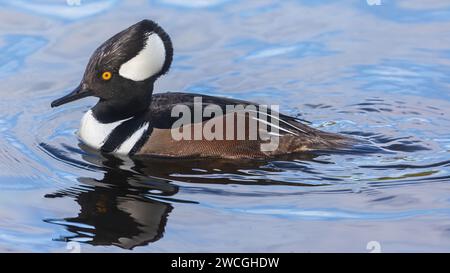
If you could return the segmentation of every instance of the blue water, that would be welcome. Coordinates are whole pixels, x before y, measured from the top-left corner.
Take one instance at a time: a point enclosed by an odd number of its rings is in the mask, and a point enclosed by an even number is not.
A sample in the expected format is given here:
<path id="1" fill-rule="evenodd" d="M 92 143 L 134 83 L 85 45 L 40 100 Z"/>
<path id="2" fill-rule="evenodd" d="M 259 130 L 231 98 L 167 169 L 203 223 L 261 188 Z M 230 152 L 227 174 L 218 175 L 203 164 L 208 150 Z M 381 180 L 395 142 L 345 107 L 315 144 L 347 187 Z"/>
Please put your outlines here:
<path id="1" fill-rule="evenodd" d="M 104 0 L 100 1 L 76 0 L 34 1 L 0 1 L 0 76 L 1 84 L 0 118 L 0 251 L 69 252 L 69 241 L 78 242 L 81 252 L 188 252 L 192 251 L 313 252 L 368 252 L 368 242 L 377 241 L 383 252 L 450 251 L 450 5 L 449 1 L 381 0 L 381 5 L 368 5 L 375 0 L 311 1 L 154 0 L 128 1 Z M 102 155 L 81 145 L 75 135 L 82 114 L 95 103 L 95 99 L 87 99 L 51 110 L 50 102 L 64 94 L 79 83 L 89 56 L 98 45 L 115 33 L 144 18 L 153 19 L 162 25 L 172 38 L 176 50 L 171 72 L 156 84 L 156 92 L 173 91 L 198 92 L 279 105 L 282 112 L 310 121 L 312 126 L 327 131 L 348 134 L 371 142 L 380 151 L 371 153 L 320 154 L 268 161 L 179 161 L 159 159 L 141 161 Z"/>

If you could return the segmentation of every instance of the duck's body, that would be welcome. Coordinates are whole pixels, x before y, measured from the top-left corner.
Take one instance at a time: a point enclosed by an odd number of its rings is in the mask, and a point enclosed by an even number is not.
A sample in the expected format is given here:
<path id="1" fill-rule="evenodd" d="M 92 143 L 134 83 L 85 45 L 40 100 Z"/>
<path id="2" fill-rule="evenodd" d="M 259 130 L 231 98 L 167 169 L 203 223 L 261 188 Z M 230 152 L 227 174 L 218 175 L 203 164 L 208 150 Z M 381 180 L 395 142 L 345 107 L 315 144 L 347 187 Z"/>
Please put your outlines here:
<path id="1" fill-rule="evenodd" d="M 221 139 L 208 140 L 204 136 L 195 140 L 192 133 L 190 139 L 179 140 L 173 139 L 173 132 L 178 132 L 179 127 L 173 128 L 173 125 L 179 118 L 172 116 L 172 109 L 177 105 L 187 105 L 194 113 L 194 98 L 202 98 L 202 110 L 209 105 L 219 105 L 224 110 L 227 105 L 254 105 L 245 101 L 188 93 L 161 93 L 152 95 L 152 101 L 148 110 L 129 118 L 109 123 L 100 123 L 95 117 L 95 113 L 91 110 L 86 113 L 82 120 L 79 132 L 79 136 L 84 143 L 92 147 L 106 152 L 127 155 L 145 155 L 171 157 L 206 157 L 229 158 L 258 158 L 275 156 L 282 154 L 295 153 L 321 149 L 334 149 L 350 145 L 352 139 L 336 134 L 324 132 L 309 127 L 292 117 L 280 114 L 278 124 L 279 143 L 278 148 L 272 151 L 261 151 L 261 144 L 267 142 L 259 137 L 255 139 L 249 139 L 249 123 L 250 116 L 244 111 L 238 111 L 210 118 L 204 117 L 200 123 L 203 129 L 206 122 L 214 122 L 214 119 L 222 119 L 224 124 L 230 115 L 243 116 L 246 124 L 245 140 L 227 140 L 225 130 Z M 192 121 L 191 125 L 184 126 L 183 130 L 193 130 L 196 123 Z M 234 125 L 237 132 L 237 116 Z"/>
<path id="2" fill-rule="evenodd" d="M 298 119 L 278 113 L 268 107 L 245 101 L 190 93 L 171 93 L 153 94 L 153 84 L 158 77 L 168 71 L 172 58 L 172 46 L 168 35 L 152 21 L 144 20 L 119 33 L 107 41 L 95 51 L 89 62 L 82 82 L 78 88 L 70 94 L 53 102 L 51 106 L 57 106 L 84 97 L 92 95 L 100 98 L 99 102 L 85 114 L 81 122 L 79 137 L 87 145 L 104 152 L 125 155 L 143 155 L 171 157 L 259 158 L 315 150 L 340 148 L 353 144 L 353 139 L 341 135 L 319 131 L 302 123 Z M 192 114 L 187 121 L 180 122 L 180 111 L 174 111 L 178 106 Z M 194 114 L 209 112 L 210 113 L 199 117 Z"/>

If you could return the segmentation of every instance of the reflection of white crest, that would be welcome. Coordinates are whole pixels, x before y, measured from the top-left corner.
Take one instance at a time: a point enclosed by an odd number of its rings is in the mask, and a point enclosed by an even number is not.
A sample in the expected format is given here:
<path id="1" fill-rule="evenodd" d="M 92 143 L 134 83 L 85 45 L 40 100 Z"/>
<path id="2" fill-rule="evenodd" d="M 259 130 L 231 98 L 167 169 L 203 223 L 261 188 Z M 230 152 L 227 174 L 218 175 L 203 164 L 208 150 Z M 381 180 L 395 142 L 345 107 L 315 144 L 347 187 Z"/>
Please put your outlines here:
<path id="1" fill-rule="evenodd" d="M 73 241 L 69 241 L 66 246 L 66 249 L 71 251 L 69 252 L 71 253 L 81 253 L 81 247 L 80 243 Z"/>
<path id="2" fill-rule="evenodd" d="M 375 5 L 381 5 L 381 0 L 366 0 L 368 5 L 372 6 Z"/>
<path id="3" fill-rule="evenodd" d="M 81 4 L 81 0 L 66 0 L 67 5 L 72 6 L 80 6 Z"/>
<path id="4" fill-rule="evenodd" d="M 371 251 L 369 252 L 371 253 L 381 253 L 381 244 L 377 241 L 371 241 L 367 243 L 366 249 Z"/>

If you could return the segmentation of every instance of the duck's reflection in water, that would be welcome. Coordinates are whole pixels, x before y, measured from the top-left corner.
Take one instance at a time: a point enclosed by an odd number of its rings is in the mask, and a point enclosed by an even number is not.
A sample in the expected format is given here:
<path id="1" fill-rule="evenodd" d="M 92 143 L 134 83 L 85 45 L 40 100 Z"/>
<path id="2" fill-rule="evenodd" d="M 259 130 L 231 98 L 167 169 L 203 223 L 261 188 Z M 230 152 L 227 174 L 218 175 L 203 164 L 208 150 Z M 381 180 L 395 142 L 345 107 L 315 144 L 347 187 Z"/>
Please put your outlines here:
<path id="1" fill-rule="evenodd" d="M 197 203 L 193 201 L 180 200 L 174 197 L 180 188 L 171 182 L 175 177 L 177 181 L 192 183 L 272 185 L 301 186 L 309 186 L 304 184 L 271 180 L 258 175 L 252 175 L 246 180 L 235 179 L 245 169 L 258 170 L 263 166 L 267 166 L 268 161 L 198 160 L 177 160 L 148 158 L 142 159 L 118 158 L 113 156 L 100 154 L 83 146 L 81 150 L 65 147 L 75 154 L 82 154 L 82 161 L 69 157 L 67 151 L 63 151 L 46 144 L 40 146 L 53 156 L 69 164 L 96 170 L 96 173 L 103 173 L 103 178 L 82 177 L 78 178 L 79 185 L 46 195 L 46 198 L 61 198 L 66 197 L 73 198 L 81 208 L 77 216 L 60 219 L 45 219 L 46 222 L 64 226 L 72 235 L 56 239 L 67 241 L 73 240 L 90 244 L 107 246 L 113 245 L 126 249 L 130 249 L 157 241 L 163 236 L 170 212 L 172 211 L 174 202 L 186 202 Z M 313 155 L 304 155 L 302 160 L 315 160 Z M 206 177 L 199 177 L 194 174 L 200 169 Z M 304 165 L 305 170 L 301 171 L 308 171 L 308 166 Z M 277 166 L 273 171 L 280 171 Z"/>
<path id="2" fill-rule="evenodd" d="M 141 246 L 159 240 L 163 235 L 169 214 L 173 208 L 171 204 L 151 197 L 161 197 L 174 195 L 178 191 L 178 187 L 164 180 L 143 176 L 132 170 L 123 169 L 123 162 L 117 158 L 111 157 L 104 160 L 102 165 L 91 161 L 105 171 L 103 179 L 97 179 L 86 177 L 77 178 L 82 185 L 45 195 L 47 198 L 68 197 L 74 198 L 81 208 L 77 216 L 60 219 L 48 219 L 44 221 L 65 226 L 73 235 L 59 238 L 66 241 L 72 240 L 85 242 L 94 245 L 114 245 L 127 249 L 132 249 L 137 246 Z M 88 160 L 93 158 L 85 157 L 84 159 Z"/>

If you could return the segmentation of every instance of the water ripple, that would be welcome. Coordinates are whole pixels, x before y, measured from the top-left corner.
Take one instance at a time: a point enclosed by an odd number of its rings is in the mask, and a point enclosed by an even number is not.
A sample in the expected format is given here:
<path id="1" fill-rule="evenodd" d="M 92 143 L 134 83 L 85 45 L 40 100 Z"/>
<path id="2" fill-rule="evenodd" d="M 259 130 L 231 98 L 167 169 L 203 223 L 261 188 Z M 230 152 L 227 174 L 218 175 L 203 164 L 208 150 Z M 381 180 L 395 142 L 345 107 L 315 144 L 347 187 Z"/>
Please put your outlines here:
<path id="1" fill-rule="evenodd" d="M 227 209 L 232 212 L 252 214 L 258 214 L 269 215 L 279 217 L 292 217 L 304 220 L 317 220 L 326 221 L 349 220 L 371 221 L 382 220 L 397 220 L 421 216 L 434 215 L 450 215 L 450 209 L 427 209 L 396 212 L 384 213 L 386 212 L 372 212 L 374 211 L 367 212 L 342 210 L 334 208 L 313 209 L 285 208 L 259 208 L 237 209 Z"/>
<path id="2" fill-rule="evenodd" d="M 7 1 L 1 0 L 0 3 L 4 5 L 8 6 L 17 10 L 21 10 L 49 17 L 53 17 L 58 19 L 62 19 L 67 21 L 76 20 L 100 14 L 114 7 L 118 1 L 116 0 L 100 0 L 94 1 L 74 0 L 58 1 L 59 3 L 55 4 L 54 1 L 40 1 L 40 3 L 19 0 L 11 1 Z"/>
<path id="3" fill-rule="evenodd" d="M 30 55 L 44 46 L 48 43 L 47 39 L 40 36 L 28 35 L 15 35 L 11 34 L 9 35 L 1 36 L 0 40 L 3 40 L 3 46 L 0 47 L 0 78 L 7 75 L 12 74 L 16 72 L 20 69 L 24 67 L 25 59 Z"/>

